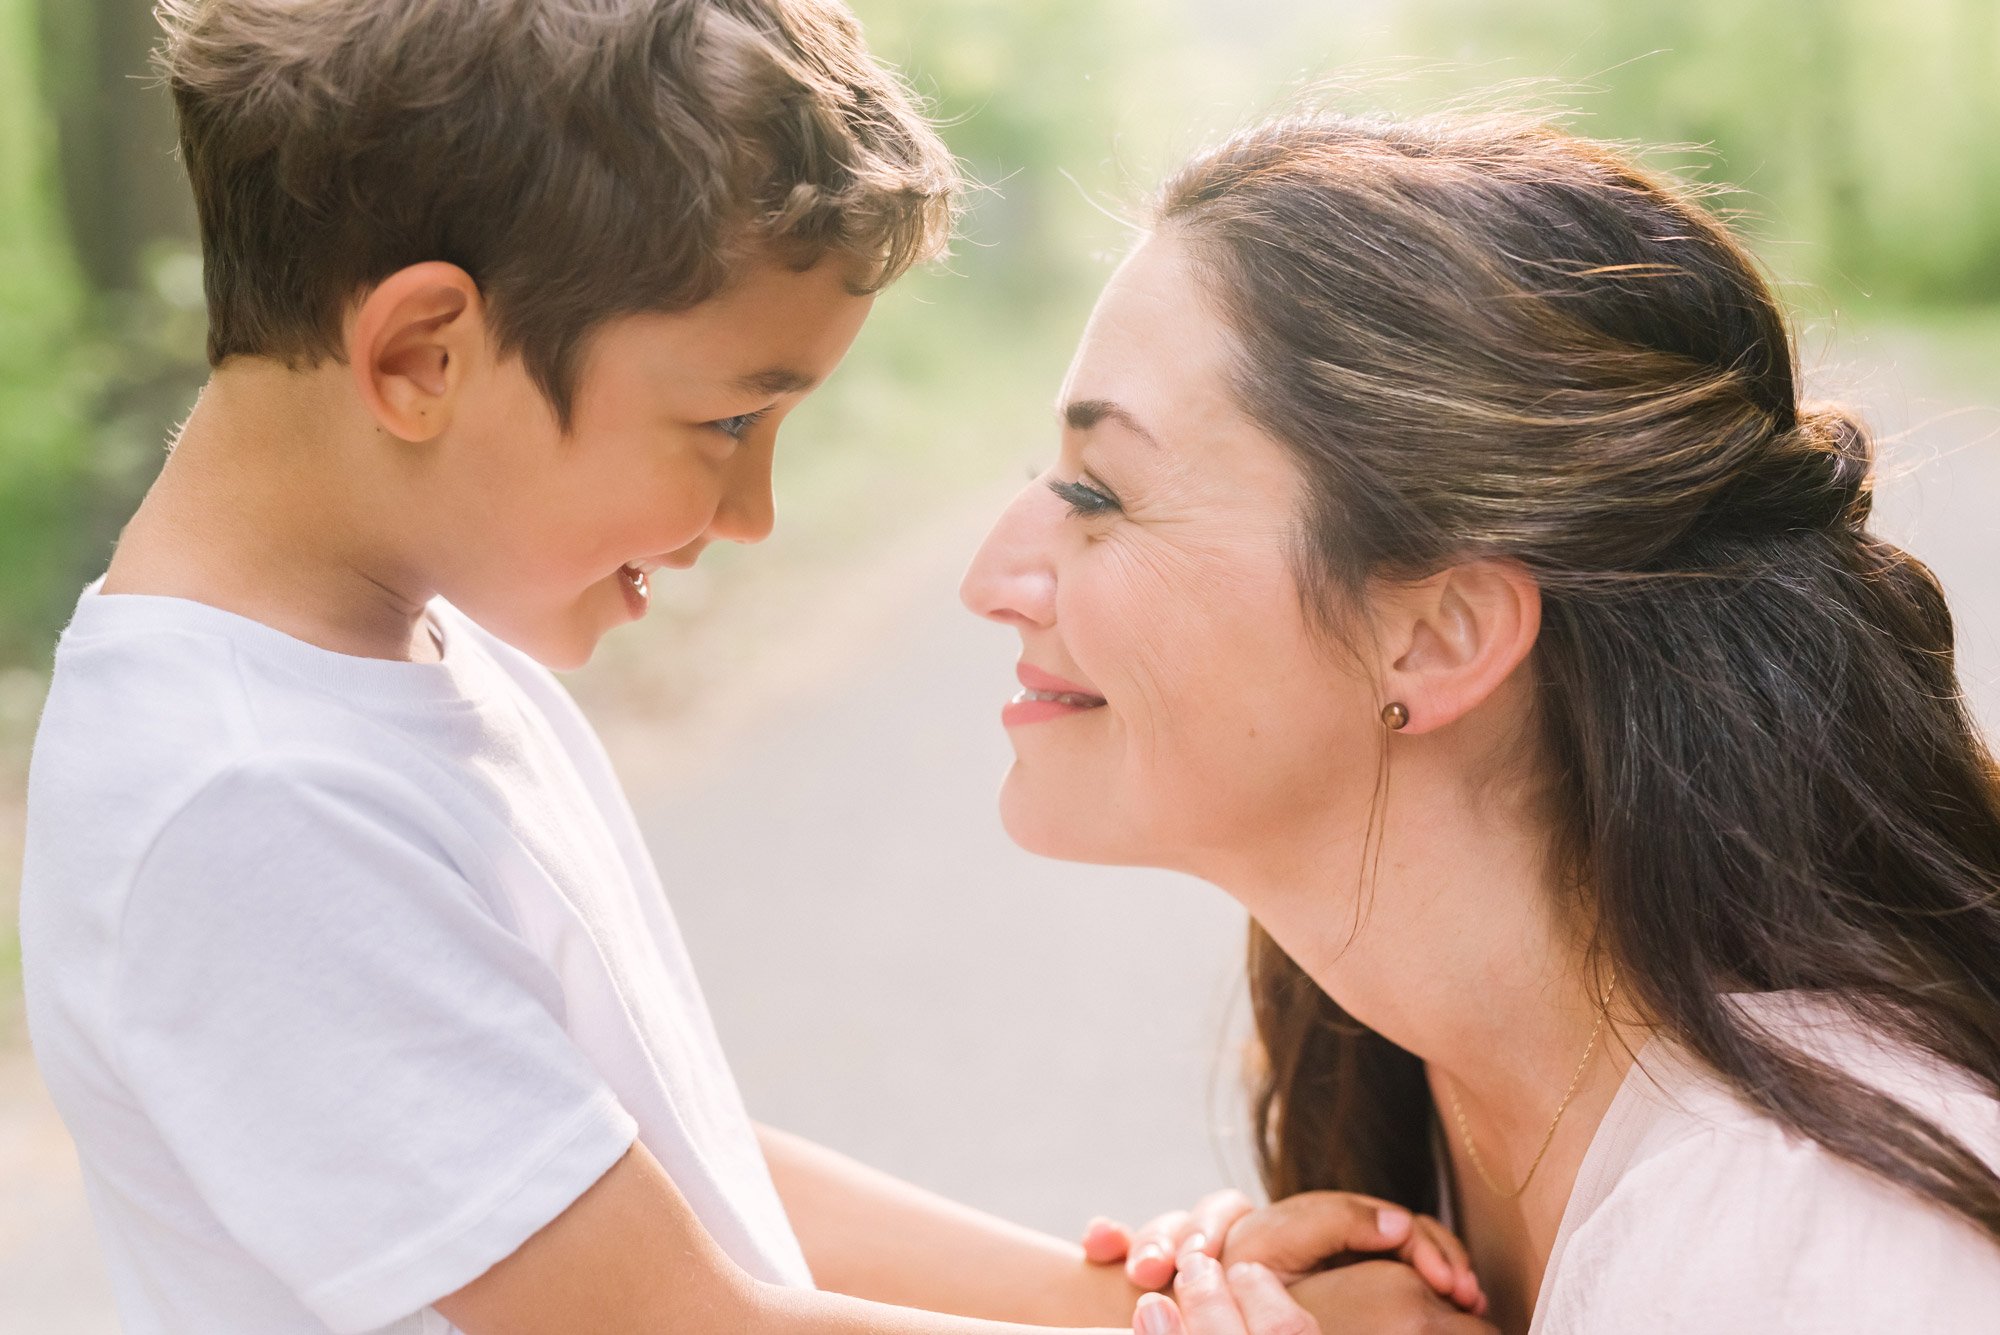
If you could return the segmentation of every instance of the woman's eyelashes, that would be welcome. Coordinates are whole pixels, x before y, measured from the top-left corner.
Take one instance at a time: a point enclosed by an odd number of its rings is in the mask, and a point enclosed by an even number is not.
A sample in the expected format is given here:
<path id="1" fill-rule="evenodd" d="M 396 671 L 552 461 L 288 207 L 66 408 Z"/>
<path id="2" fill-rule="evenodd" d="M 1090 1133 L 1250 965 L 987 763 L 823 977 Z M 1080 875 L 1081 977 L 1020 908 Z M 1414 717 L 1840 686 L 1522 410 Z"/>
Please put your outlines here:
<path id="1" fill-rule="evenodd" d="M 1079 517 L 1092 517 L 1120 511 L 1122 507 L 1116 496 L 1094 479 L 1088 479 L 1088 475 L 1080 475 L 1077 481 L 1071 482 L 1056 478 L 1048 479 L 1047 486 L 1056 496 L 1067 503 L 1072 514 Z"/>

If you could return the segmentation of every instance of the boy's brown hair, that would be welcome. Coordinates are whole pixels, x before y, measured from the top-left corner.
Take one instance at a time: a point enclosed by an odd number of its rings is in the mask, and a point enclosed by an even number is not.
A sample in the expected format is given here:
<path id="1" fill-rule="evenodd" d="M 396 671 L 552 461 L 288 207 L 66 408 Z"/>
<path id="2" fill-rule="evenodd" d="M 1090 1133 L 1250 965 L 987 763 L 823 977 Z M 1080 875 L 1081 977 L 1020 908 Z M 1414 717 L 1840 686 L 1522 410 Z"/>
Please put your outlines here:
<path id="1" fill-rule="evenodd" d="M 246 353 L 304 366 L 340 356 L 342 316 L 355 295 L 406 265 L 437 259 L 461 265 L 482 287 L 500 347 L 517 351 L 566 426 L 580 354 L 593 329 L 615 315 L 684 309 L 716 293 L 746 255 L 767 248 L 803 268 L 830 253 L 856 261 L 861 290 L 876 289 L 944 247 L 959 183 L 953 160 L 900 81 L 867 54 L 855 18 L 833 0 L 161 0 L 155 10 L 167 34 L 157 60 L 178 107 L 181 150 L 198 203 L 213 365 Z"/>

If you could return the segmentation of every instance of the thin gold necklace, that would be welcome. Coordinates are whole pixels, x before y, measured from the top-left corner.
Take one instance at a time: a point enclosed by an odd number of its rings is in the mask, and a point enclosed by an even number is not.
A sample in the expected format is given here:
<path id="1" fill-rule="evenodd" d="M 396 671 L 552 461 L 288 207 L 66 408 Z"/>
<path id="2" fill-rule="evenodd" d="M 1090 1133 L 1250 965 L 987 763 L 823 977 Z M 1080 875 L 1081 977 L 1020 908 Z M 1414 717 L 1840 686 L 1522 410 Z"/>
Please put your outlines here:
<path id="1" fill-rule="evenodd" d="M 1558 1126 L 1594 1054 L 1617 983 L 1617 974 L 1614 966 L 1608 988 L 1600 1000 L 1599 1013 L 1582 1058 L 1579 1062 L 1538 1150 L 1519 1186 L 1510 1191 L 1499 1185 L 1487 1169 L 1468 1128 L 1453 1080 L 1446 1074 L 1445 1083 L 1454 1118 L 1470 1163 L 1487 1188 L 1502 1200 L 1514 1200 L 1526 1192 L 1549 1149 Z"/>

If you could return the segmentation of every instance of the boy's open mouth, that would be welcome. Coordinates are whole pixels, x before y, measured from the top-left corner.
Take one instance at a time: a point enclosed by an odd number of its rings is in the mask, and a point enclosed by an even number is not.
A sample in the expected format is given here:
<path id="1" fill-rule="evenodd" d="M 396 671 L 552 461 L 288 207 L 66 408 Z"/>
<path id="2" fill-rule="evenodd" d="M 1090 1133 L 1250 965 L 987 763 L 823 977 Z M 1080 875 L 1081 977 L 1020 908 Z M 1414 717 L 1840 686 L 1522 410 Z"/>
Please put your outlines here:
<path id="1" fill-rule="evenodd" d="M 629 590 L 643 600 L 649 599 L 648 573 L 636 566 L 628 563 L 620 568 L 618 574 Z"/>

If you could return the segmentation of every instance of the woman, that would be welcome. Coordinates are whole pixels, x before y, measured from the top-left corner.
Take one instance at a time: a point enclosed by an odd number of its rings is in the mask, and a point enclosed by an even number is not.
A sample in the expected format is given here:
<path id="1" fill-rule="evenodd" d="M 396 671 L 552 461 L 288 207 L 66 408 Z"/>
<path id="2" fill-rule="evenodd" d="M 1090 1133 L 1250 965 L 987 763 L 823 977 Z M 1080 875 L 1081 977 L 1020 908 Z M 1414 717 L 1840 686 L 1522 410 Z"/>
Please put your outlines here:
<path id="1" fill-rule="evenodd" d="M 1949 611 L 1922 563 L 1868 532 L 1873 444 L 1841 408 L 1801 403 L 1786 322 L 1746 252 L 1681 189 L 1608 149 L 1523 122 L 1304 118 L 1259 128 L 1194 161 L 1166 188 L 1155 225 L 1101 298 L 1065 385 L 1061 460 L 1001 518 L 964 583 L 968 606 L 1021 631 L 1023 692 L 1006 711 L 1016 756 L 1000 801 L 1016 841 L 1052 857 L 1179 868 L 1220 884 L 1249 908 L 1263 1173 L 1274 1197 L 1338 1186 L 1450 1213 L 1506 1332 L 1991 1330 L 2000 1294 L 2000 781 L 1956 685 Z"/>

